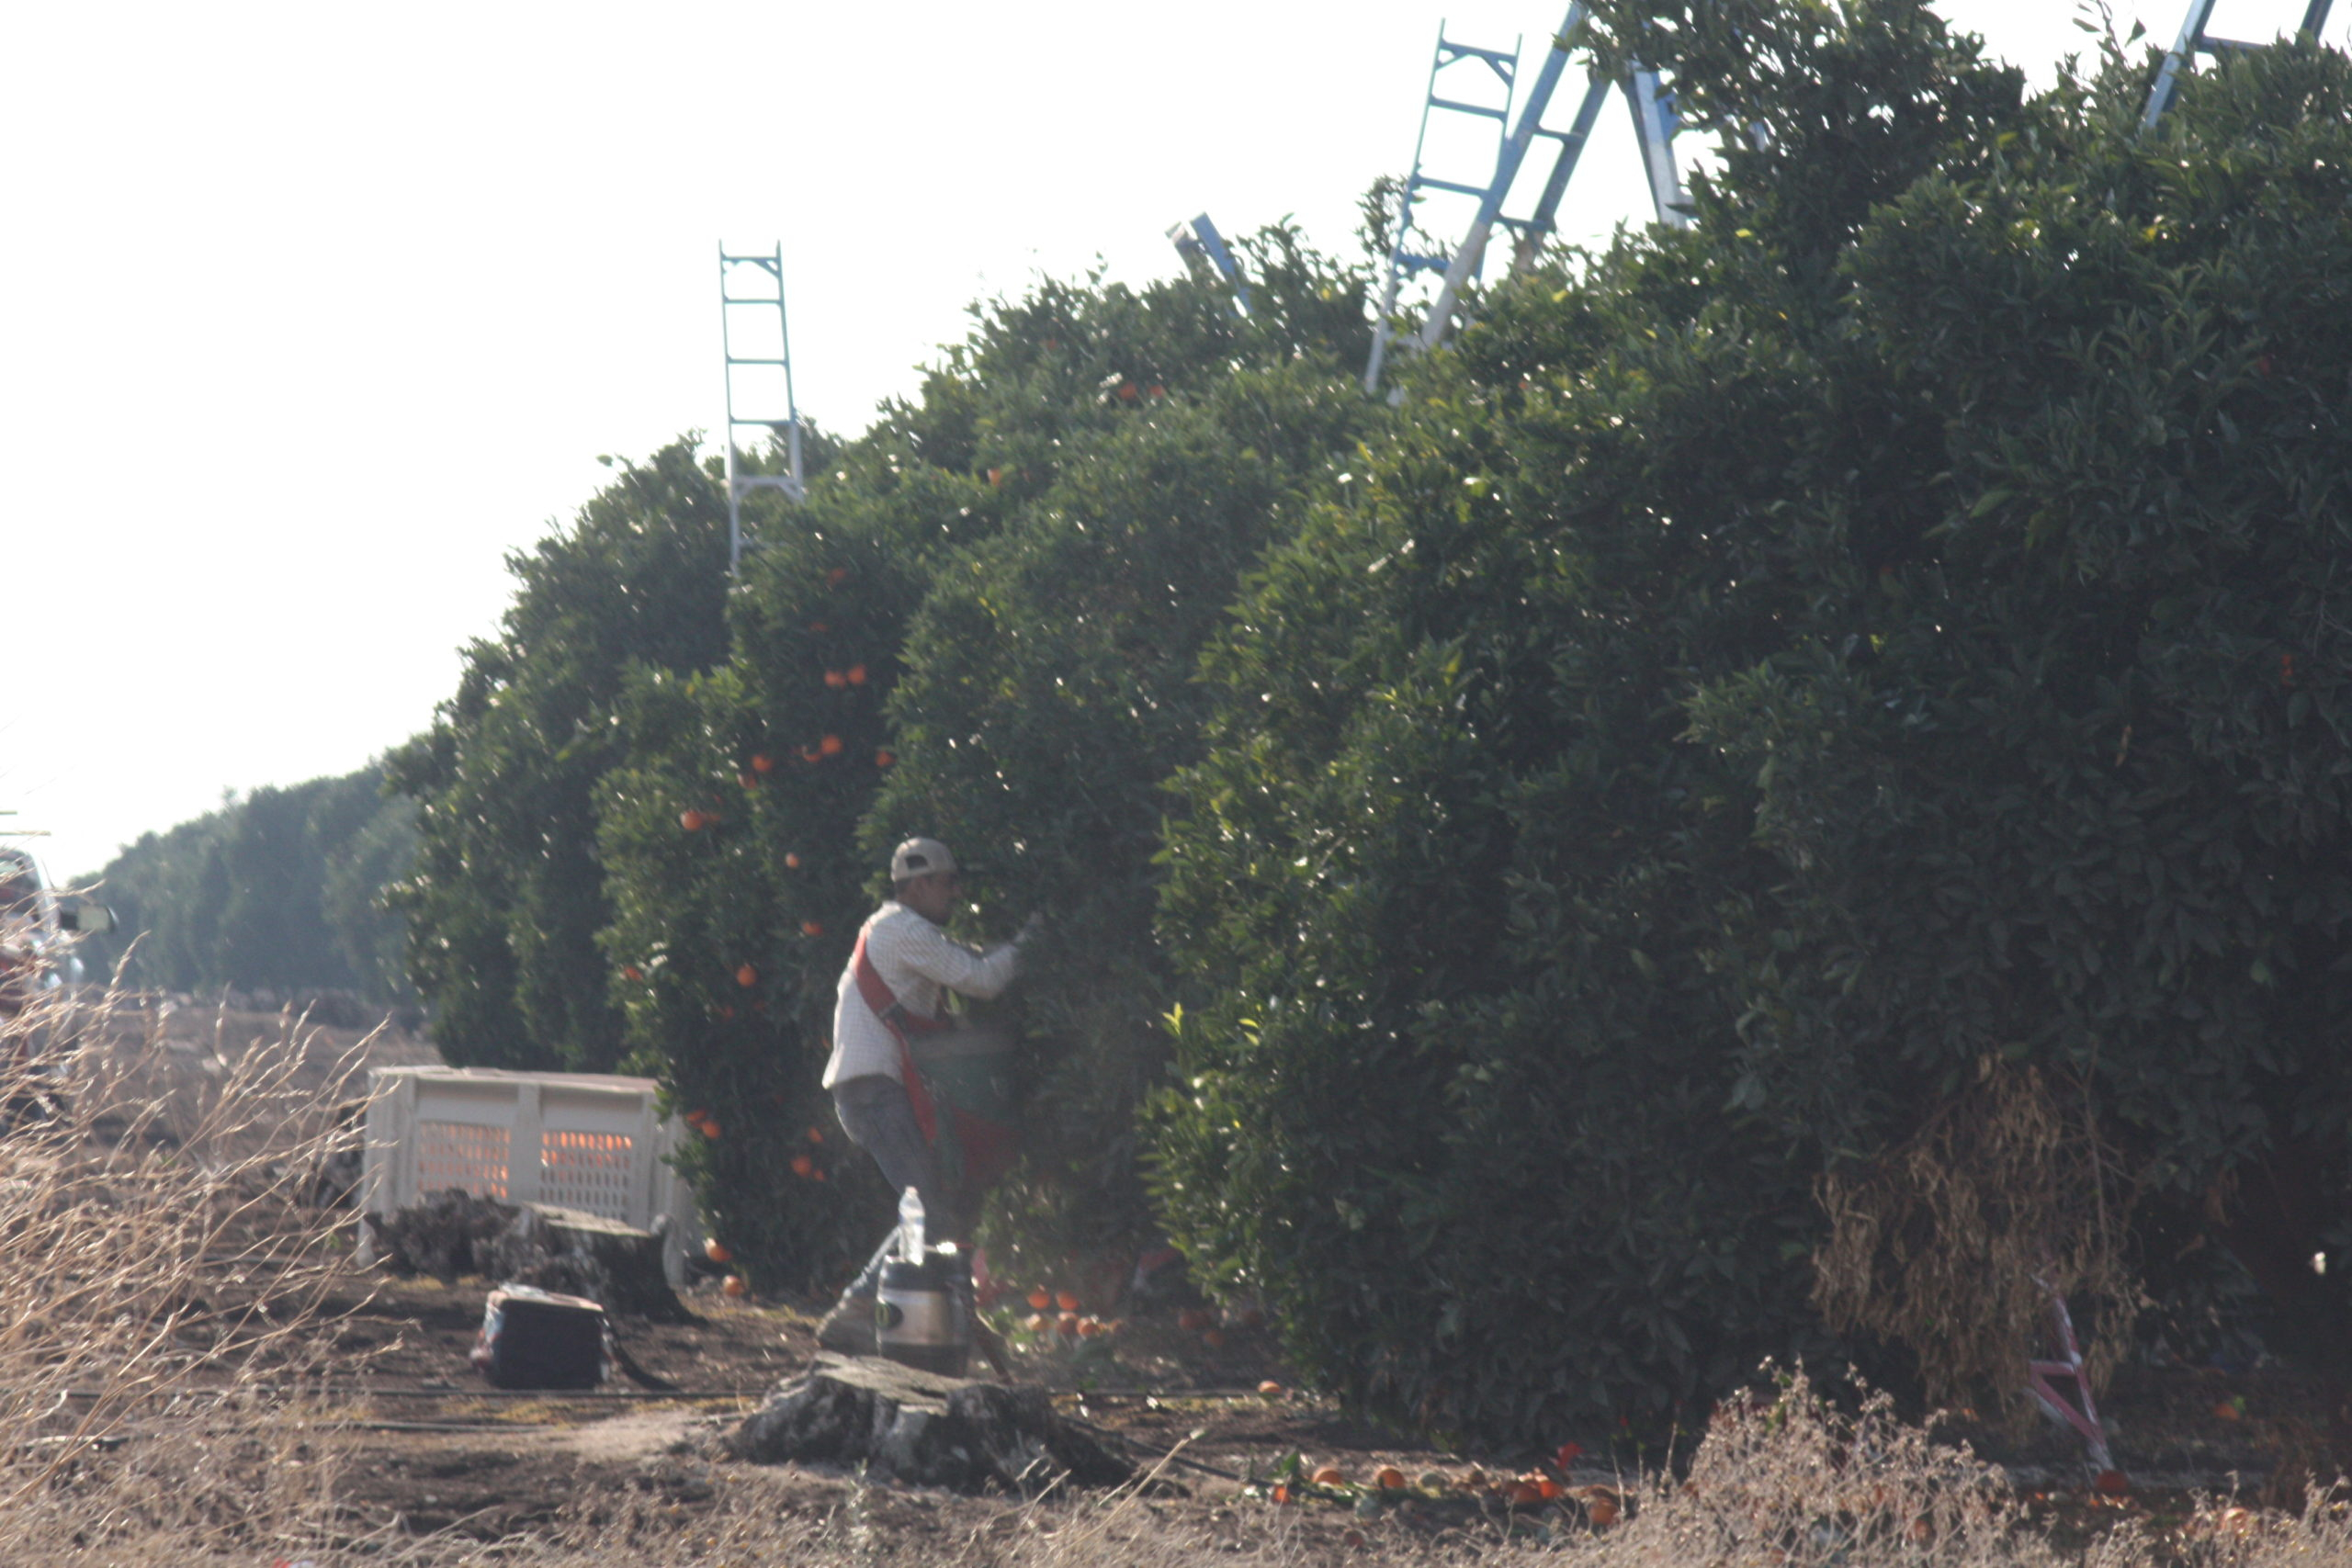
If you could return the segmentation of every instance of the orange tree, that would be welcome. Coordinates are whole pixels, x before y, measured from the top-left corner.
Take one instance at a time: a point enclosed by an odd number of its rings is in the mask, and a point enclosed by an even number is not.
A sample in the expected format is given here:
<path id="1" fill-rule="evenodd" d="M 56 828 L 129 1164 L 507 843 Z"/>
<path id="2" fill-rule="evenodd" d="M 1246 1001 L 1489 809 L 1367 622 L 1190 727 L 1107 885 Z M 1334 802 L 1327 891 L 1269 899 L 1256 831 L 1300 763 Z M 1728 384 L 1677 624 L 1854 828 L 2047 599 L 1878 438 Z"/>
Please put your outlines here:
<path id="1" fill-rule="evenodd" d="M 1693 738 L 1758 783 L 1759 831 L 1787 879 L 1723 955 L 1746 1021 L 1731 1095 L 1835 1168 L 1917 1137 L 1954 1098 L 1996 1072 L 2036 1074 L 2112 1149 L 2109 1203 L 2140 1197 L 2139 1261 L 2165 1287 L 2188 1240 L 2218 1240 L 2265 1294 L 2258 1325 L 2269 1343 L 2352 1389 L 2352 1299 L 2337 1258 L 2352 1239 L 2352 1077 L 2341 1021 L 2352 1007 L 2352 648 L 2342 557 L 2352 525 L 2341 482 L 2352 446 L 2342 395 L 2352 253 L 2352 69 L 2342 55 L 2292 45 L 2195 79 L 2152 137 L 2135 124 L 2147 72 L 2112 53 L 2094 90 L 2064 90 L 2041 126 L 1985 173 L 1926 179 L 1873 219 L 1844 264 L 1850 354 L 1873 367 L 1872 418 L 1903 433 L 1883 456 L 1887 504 L 1842 515 L 1805 499 L 1784 513 L 1792 588 L 1814 605 L 1806 637 L 1703 696 Z"/>
<path id="2" fill-rule="evenodd" d="M 729 1246 L 765 1280 L 801 1285 L 837 1278 L 888 1213 L 869 1161 L 842 1147 L 820 1079 L 840 973 L 857 927 L 877 901 L 888 844 L 918 830 L 946 838 L 983 866 L 974 934 L 1001 933 L 1028 908 L 1050 907 L 1057 921 L 1024 987 L 1040 1075 L 1033 1176 L 1016 1184 L 1024 1215 L 1049 1221 L 1058 1201 L 1109 1215 L 1125 1237 L 1146 1224 L 1132 1168 L 1135 1088 L 1149 1072 L 1157 992 L 1148 912 L 1159 784 L 1190 742 L 1193 649 L 1287 505 L 1365 416 L 1343 378 L 1363 346 L 1361 283 L 1275 230 L 1248 244 L 1254 307 L 1245 317 L 1223 286 L 1192 278 L 1146 288 L 1054 283 L 981 310 L 972 335 L 813 482 L 807 504 L 769 523 L 727 610 L 732 656 L 704 680 L 641 679 L 624 715 L 630 761 L 605 782 L 599 843 L 616 919 L 604 935 L 605 973 L 637 1055 L 685 1108 L 717 1111 L 722 1129 L 689 1156 L 707 1206 Z M 1082 1098 L 1074 1084 L 1106 1066 L 1121 1076 Z"/>
<path id="3" fill-rule="evenodd" d="M 453 1063 L 609 1071 L 623 1049 L 619 1017 L 609 1002 L 594 935 L 609 919 L 595 843 L 594 794 L 605 772 L 621 762 L 629 745 L 614 710 L 633 665 L 691 671 L 724 659 L 722 612 L 727 547 L 725 500 L 684 439 L 621 469 L 569 527 L 507 559 L 518 589 L 497 634 L 466 648 L 458 692 L 439 706 L 430 728 L 387 758 L 391 787 L 417 800 L 418 843 L 412 871 L 391 892 L 392 908 L 405 919 L 409 974 L 432 1010 L 435 1040 Z"/>
<path id="4" fill-rule="evenodd" d="M 1267 566 L 1204 665 L 1217 701 L 1205 758 L 1182 773 L 1163 925 L 1186 982 L 1173 1087 L 1155 1120 L 1157 1191 L 1181 1244 L 1218 1286 L 1264 1292 L 1297 1358 L 1360 1404 L 1394 1418 L 1497 1440 L 1557 1442 L 1567 1432 L 1660 1427 L 1751 1372 L 1758 1356 L 1825 1344 L 1809 1305 L 1815 1151 L 1733 1100 L 1742 1056 L 1739 980 L 1720 964 L 1725 936 L 1792 874 L 1753 839 L 1757 768 L 1688 738 L 1692 695 L 1805 637 L 1817 609 L 1797 560 L 1856 547 L 1846 536 L 1792 528 L 1794 514 L 1849 519 L 1860 535 L 1913 504 L 1921 433 L 1853 342 L 1845 267 L 1875 208 L 1925 179 L 1979 177 L 2046 112 L 1917 4 L 1809 7 L 1797 29 L 1772 6 L 1702 6 L 1649 39 L 1650 6 L 1598 7 L 1604 47 L 1640 38 L 1651 57 L 1729 16 L 1754 49 L 1681 62 L 1684 100 L 1771 134 L 1699 188 L 1693 229 L 1626 240 L 1575 276 L 1559 270 L 1498 292 L 1455 349 L 1409 370 L 1402 423 Z"/>

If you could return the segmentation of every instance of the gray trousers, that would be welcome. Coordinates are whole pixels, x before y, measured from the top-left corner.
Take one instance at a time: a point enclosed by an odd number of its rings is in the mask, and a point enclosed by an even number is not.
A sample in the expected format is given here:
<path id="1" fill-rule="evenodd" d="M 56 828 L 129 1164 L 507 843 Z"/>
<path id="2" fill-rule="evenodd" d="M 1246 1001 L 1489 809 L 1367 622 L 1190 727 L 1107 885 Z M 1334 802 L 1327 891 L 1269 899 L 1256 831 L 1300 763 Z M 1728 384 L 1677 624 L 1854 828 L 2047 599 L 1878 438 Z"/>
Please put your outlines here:
<path id="1" fill-rule="evenodd" d="M 875 1074 L 839 1080 L 832 1090 L 837 1117 L 849 1140 L 876 1158 L 884 1177 L 896 1191 L 916 1187 L 924 1205 L 926 1238 L 934 1243 L 943 1239 L 965 1240 L 965 1221 L 959 1196 L 946 1190 L 917 1122 L 905 1086 L 888 1076 Z M 899 1233 L 895 1224 L 865 1268 L 845 1294 L 874 1294 Z"/>

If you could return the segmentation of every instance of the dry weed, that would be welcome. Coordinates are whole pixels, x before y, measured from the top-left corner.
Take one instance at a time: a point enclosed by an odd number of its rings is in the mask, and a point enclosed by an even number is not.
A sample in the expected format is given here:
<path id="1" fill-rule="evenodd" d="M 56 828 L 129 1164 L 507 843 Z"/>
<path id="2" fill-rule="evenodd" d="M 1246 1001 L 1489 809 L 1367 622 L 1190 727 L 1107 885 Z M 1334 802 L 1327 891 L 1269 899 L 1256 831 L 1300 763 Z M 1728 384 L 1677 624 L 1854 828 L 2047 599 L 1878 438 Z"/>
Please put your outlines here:
<path id="1" fill-rule="evenodd" d="M 276 1040 L 186 1063 L 157 1036 L 123 1027 L 126 998 L 111 992 L 92 1002 L 51 997 L 1 1027 L 0 1243 L 10 1267 L 0 1300 L 0 1541 L 7 1562 L 269 1561 L 322 1539 L 332 1524 L 333 1467 L 305 1441 L 302 1387 L 319 1370 L 329 1342 L 318 1318 L 334 1267 L 323 1219 L 307 1219 L 298 1201 L 326 1125 L 325 1105 L 352 1066 L 314 1063 L 293 1020 Z"/>
<path id="2" fill-rule="evenodd" d="M 1859 1176 L 1826 1176 L 1817 1191 L 1832 1229 L 1816 1258 L 1815 1303 L 1832 1329 L 1884 1335 L 1914 1351 L 1932 1400 L 1953 1404 L 1996 1401 L 2021 1427 L 2032 1415 L 2017 1376 L 2019 1348 L 2041 1343 L 2050 1325 L 2049 1288 L 2096 1305 L 2097 1322 L 2084 1322 L 2086 1372 L 2099 1390 L 2125 1348 L 2143 1293 L 2127 1258 L 2128 1221 L 2137 1195 L 2083 1095 L 2060 1096 L 2038 1070 L 1988 1061 L 1977 1085 L 1949 1101 L 1915 1136 Z"/>

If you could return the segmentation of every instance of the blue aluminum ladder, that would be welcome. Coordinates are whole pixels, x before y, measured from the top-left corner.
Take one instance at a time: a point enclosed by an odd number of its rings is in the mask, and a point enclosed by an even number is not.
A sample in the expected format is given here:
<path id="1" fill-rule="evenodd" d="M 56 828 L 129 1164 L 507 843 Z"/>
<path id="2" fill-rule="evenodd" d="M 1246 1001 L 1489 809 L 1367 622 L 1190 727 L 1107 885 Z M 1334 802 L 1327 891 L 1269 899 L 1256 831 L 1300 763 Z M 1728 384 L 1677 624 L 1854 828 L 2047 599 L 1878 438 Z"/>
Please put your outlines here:
<path id="1" fill-rule="evenodd" d="M 805 499 L 802 433 L 793 385 L 780 244 L 769 254 L 731 254 L 721 245 L 719 261 L 726 410 L 725 474 L 728 491 L 730 576 L 738 570 L 743 550 L 742 501 L 753 490 L 774 490 L 794 503 Z M 740 452 L 739 431 L 763 428 L 784 451 L 786 471 L 775 474 L 749 472 Z"/>
<path id="2" fill-rule="evenodd" d="M 1410 175 L 1405 184 L 1364 383 L 1367 391 L 1378 391 L 1393 339 L 1390 329 L 1405 283 L 1419 272 L 1441 272 L 1444 276 L 1421 328 L 1410 340 L 1419 348 L 1433 347 L 1450 331 L 1462 291 L 1482 268 L 1492 230 L 1499 223 L 1514 236 L 1513 271 L 1531 268 L 1545 239 L 1555 231 L 1557 209 L 1610 91 L 1620 87 L 1627 96 L 1658 222 L 1682 227 L 1690 217 L 1670 144 L 1679 124 L 1657 73 L 1639 64 L 1619 80 L 1594 69 L 1571 126 L 1562 130 L 1543 124 L 1586 16 L 1583 0 L 1571 6 L 1523 100 L 1517 92 L 1518 50 L 1484 49 L 1450 39 L 1441 27 Z M 1491 167 L 1481 171 L 1483 184 L 1437 175 L 1427 167 L 1430 120 L 1438 113 L 1491 121 L 1498 141 Z M 1419 217 L 1419 206 L 1430 192 L 1478 199 L 1478 208 L 1464 235 L 1449 250 Z M 1524 218 L 1507 217 L 1502 209 L 1537 142 L 1548 144 L 1555 159 L 1532 210 Z M 1500 87 L 1501 104 L 1478 101 Z M 1516 125 L 1510 110 L 1520 98 Z"/>
<path id="3" fill-rule="evenodd" d="M 2206 31 L 2218 0 L 2191 0 L 2177 42 L 2167 53 L 2152 89 L 2141 123 L 2143 133 L 2153 130 L 2173 103 L 2184 75 L 2193 70 L 2198 54 L 2242 54 L 2258 51 L 2267 45 L 2214 36 Z M 2297 30 L 2301 35 L 2316 35 L 2325 24 L 2333 0 L 2309 0 L 2304 17 Z"/>

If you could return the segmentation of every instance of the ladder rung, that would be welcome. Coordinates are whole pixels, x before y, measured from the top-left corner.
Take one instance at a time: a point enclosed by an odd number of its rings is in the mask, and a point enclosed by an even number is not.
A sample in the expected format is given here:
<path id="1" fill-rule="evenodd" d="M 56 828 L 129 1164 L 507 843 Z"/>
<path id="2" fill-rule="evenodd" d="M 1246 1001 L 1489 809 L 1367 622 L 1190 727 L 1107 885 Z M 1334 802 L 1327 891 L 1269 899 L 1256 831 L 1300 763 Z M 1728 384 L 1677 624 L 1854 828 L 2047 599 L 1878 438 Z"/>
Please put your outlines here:
<path id="1" fill-rule="evenodd" d="M 739 297 L 729 295 L 722 295 L 722 303 L 728 305 L 741 305 L 779 306 L 783 301 L 779 297 Z"/>
<path id="2" fill-rule="evenodd" d="M 739 357 L 731 355 L 726 355 L 725 364 L 731 366 L 752 366 L 786 367 L 789 363 L 788 359 L 779 358 L 753 357 Z"/>
<path id="3" fill-rule="evenodd" d="M 1455 59 L 1475 58 L 1483 60 L 1493 65 L 1508 69 L 1515 68 L 1516 55 L 1511 51 L 1455 43 L 1442 38 L 1439 44 L 1439 51 L 1442 55 L 1451 53 Z"/>
<path id="4" fill-rule="evenodd" d="M 1417 176 L 1414 181 L 1417 187 L 1428 187 L 1465 196 L 1483 197 L 1488 193 L 1489 186 L 1477 186 L 1425 176 Z"/>
<path id="5" fill-rule="evenodd" d="M 1429 99 L 1430 107 L 1493 118 L 1498 121 L 1506 120 L 1508 117 L 1507 109 L 1478 105 L 1433 96 Z"/>
<path id="6" fill-rule="evenodd" d="M 2267 45 L 2203 35 L 2199 35 L 2195 47 L 2199 50 L 2216 54 L 2257 52 L 2268 47 Z"/>

